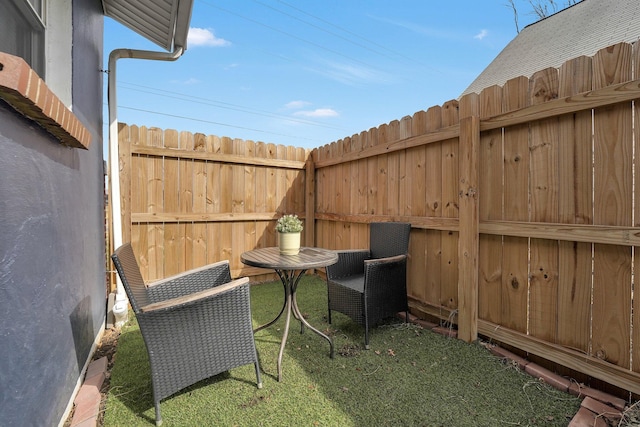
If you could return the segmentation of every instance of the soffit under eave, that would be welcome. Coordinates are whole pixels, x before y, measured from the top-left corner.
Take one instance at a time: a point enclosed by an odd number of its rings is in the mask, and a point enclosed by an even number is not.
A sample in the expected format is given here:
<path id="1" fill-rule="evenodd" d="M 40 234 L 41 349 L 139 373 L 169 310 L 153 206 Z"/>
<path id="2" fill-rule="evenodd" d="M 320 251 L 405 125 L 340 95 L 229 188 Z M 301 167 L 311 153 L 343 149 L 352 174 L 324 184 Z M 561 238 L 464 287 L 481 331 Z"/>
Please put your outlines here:
<path id="1" fill-rule="evenodd" d="M 113 19 L 168 51 L 172 51 L 177 47 L 186 48 L 187 37 L 192 13 L 193 0 L 102 0 L 104 15 Z"/>

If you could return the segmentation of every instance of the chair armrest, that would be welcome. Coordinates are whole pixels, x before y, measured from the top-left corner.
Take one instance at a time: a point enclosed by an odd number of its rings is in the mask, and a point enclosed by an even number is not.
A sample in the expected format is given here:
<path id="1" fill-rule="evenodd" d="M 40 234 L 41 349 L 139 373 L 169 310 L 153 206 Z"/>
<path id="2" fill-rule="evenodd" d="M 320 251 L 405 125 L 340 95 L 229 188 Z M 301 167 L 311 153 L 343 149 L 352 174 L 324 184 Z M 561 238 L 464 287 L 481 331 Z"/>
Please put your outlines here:
<path id="1" fill-rule="evenodd" d="M 147 287 L 150 298 L 155 303 L 163 300 L 170 299 L 199 292 L 231 281 L 229 264 L 228 259 L 210 264 L 183 272 L 148 284 Z"/>
<path id="2" fill-rule="evenodd" d="M 365 261 L 365 270 L 364 291 L 369 297 L 386 295 L 388 293 L 393 293 L 392 289 L 405 286 L 406 282 L 406 265 L 407 255 L 403 254 L 395 256 L 383 258 L 372 259 Z"/>
<path id="3" fill-rule="evenodd" d="M 387 264 L 396 263 L 401 261 L 407 259 L 407 255 L 403 254 L 395 256 L 382 258 L 370 259 L 368 259 L 364 261 L 365 266 L 373 266 L 381 264 Z"/>
<path id="4" fill-rule="evenodd" d="M 328 279 L 347 277 L 352 275 L 363 274 L 364 270 L 364 261 L 370 257 L 370 251 L 366 249 L 355 249 L 353 250 L 347 250 L 335 251 L 338 255 L 338 261 L 334 264 L 326 267 L 326 271 Z"/>
<path id="5" fill-rule="evenodd" d="M 218 286 L 194 293 L 154 303 L 141 307 L 141 312 L 146 313 L 166 309 L 171 309 L 188 304 L 198 302 L 198 301 L 213 297 L 241 286 L 247 285 L 249 282 L 249 277 L 243 277 Z"/>

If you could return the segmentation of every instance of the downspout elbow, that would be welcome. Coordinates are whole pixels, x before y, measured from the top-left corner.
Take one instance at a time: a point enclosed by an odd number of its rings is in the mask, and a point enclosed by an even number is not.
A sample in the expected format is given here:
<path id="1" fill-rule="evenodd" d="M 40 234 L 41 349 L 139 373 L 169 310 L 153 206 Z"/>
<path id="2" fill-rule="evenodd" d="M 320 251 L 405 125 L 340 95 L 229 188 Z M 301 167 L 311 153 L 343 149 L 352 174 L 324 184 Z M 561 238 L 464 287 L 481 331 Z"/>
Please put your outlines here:
<path id="1" fill-rule="evenodd" d="M 174 61 L 184 54 L 185 48 L 178 46 L 171 52 L 152 51 L 122 48 L 111 51 L 109 55 L 109 70 L 112 70 L 112 67 L 115 67 L 115 62 L 119 59 L 127 58 L 170 61 Z"/>

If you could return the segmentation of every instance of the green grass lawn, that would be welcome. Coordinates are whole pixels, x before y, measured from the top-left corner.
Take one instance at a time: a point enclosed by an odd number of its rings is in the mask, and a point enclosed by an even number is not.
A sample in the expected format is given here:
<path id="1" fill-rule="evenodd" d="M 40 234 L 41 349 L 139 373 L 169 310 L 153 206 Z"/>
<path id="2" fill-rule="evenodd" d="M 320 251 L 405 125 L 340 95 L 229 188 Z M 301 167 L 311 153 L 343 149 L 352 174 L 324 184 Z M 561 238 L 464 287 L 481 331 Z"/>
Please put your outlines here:
<path id="1" fill-rule="evenodd" d="M 327 323 L 326 284 L 316 276 L 306 276 L 300 285 L 298 293 L 299 306 L 310 323 L 333 336 L 336 353 L 334 360 L 329 358 L 329 344 L 311 331 L 300 334 L 299 322 L 293 321 L 283 359 L 283 381 L 277 382 L 277 357 L 285 318 L 255 335 L 263 376 L 263 389 L 257 389 L 253 365 L 244 366 L 201 382 L 161 402 L 164 426 L 472 426 L 566 426 L 579 408 L 579 399 L 554 389 L 494 357 L 482 345 L 466 343 L 393 319 L 371 331 L 371 350 L 364 350 L 364 329 L 338 313 L 334 313 L 332 326 Z M 155 420 L 148 360 L 140 332 L 134 320 L 122 328 L 111 376 L 105 416 L 105 426 L 153 425 Z M 283 290 L 279 281 L 251 287 L 252 309 L 255 326 L 269 322 L 282 308 Z"/>

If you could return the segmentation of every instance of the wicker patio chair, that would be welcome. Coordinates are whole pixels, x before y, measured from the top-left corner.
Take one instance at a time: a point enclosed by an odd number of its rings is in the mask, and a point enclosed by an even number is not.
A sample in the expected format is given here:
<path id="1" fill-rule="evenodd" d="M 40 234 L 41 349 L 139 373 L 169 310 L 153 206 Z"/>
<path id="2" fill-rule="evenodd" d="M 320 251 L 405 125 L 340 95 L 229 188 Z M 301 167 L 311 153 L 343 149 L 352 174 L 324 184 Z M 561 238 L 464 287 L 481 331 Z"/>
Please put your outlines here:
<path id="1" fill-rule="evenodd" d="M 262 387 L 259 364 L 253 335 L 248 277 L 231 281 L 228 261 L 223 261 L 192 270 L 149 284 L 145 284 L 131 246 L 129 242 L 119 247 L 111 257 L 121 279 L 138 322 L 148 352 L 151 370 L 153 393 L 157 425 L 161 425 L 160 401 L 199 381 L 236 367 L 254 363 L 258 388 Z"/>
<path id="2" fill-rule="evenodd" d="M 407 223 L 371 223 L 370 228 L 370 250 L 348 250 L 338 252 L 339 258 L 338 262 L 326 268 L 328 288 L 328 320 L 331 324 L 331 310 L 343 313 L 365 327 L 365 348 L 369 350 L 369 328 L 378 324 L 380 320 L 395 315 L 403 310 L 407 319 L 408 309 L 406 283 L 406 264 L 411 226 Z"/>

